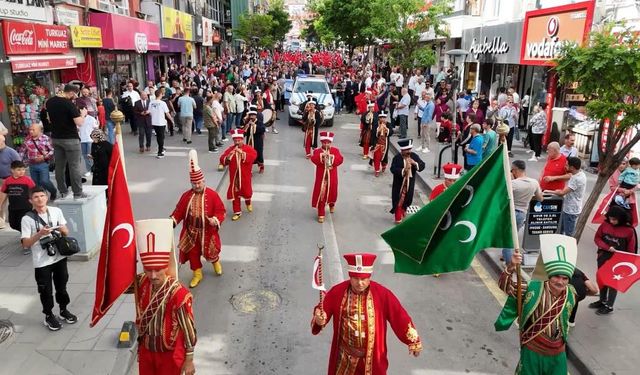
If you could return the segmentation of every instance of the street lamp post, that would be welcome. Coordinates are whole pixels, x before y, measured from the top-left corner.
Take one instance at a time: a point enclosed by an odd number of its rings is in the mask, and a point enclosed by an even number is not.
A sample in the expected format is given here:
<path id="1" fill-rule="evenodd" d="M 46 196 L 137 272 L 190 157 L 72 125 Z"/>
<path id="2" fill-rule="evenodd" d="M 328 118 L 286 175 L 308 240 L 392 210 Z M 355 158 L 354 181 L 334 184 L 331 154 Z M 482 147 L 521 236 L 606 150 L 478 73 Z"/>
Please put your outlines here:
<path id="1" fill-rule="evenodd" d="M 452 161 L 457 164 L 458 155 L 456 143 L 457 133 L 457 116 L 456 109 L 458 88 L 459 88 L 461 78 L 459 69 L 458 68 L 458 64 L 464 67 L 464 63 L 469 52 L 462 49 L 455 49 L 444 52 L 449 56 L 452 67 L 453 65 L 452 90 L 453 102 L 451 139 Z"/>

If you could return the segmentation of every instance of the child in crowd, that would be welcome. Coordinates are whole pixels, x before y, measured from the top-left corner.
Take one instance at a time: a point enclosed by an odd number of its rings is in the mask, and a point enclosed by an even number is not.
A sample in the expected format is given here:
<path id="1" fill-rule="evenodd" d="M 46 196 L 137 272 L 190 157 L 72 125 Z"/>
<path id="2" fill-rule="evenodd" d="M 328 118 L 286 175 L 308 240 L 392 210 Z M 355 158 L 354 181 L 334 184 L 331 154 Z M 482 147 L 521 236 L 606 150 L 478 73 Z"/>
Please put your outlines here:
<path id="1" fill-rule="evenodd" d="M 83 125 L 79 127 L 78 131 L 80 139 L 81 145 L 82 154 L 84 159 L 86 170 L 84 177 L 88 177 L 91 175 L 92 165 L 92 161 L 89 157 L 91 150 L 91 146 L 93 142 L 91 138 L 91 134 L 93 130 L 99 127 L 97 119 L 89 115 L 86 107 L 83 103 L 78 106 L 80 111 L 81 115 L 84 119 Z"/>
<path id="2" fill-rule="evenodd" d="M 640 182 L 640 159 L 635 157 L 629 160 L 629 166 L 619 175 L 618 180 L 620 188 L 627 189 L 634 189 Z M 630 209 L 629 201 L 629 197 L 626 197 L 620 194 L 615 196 L 615 203 L 625 208 L 626 209 Z"/>
<path id="3" fill-rule="evenodd" d="M 11 163 L 11 176 L 6 179 L 0 188 L 0 206 L 8 196 L 9 203 L 8 206 L 8 215 L 10 227 L 15 230 L 21 231 L 21 221 L 23 216 L 33 208 L 29 200 L 29 190 L 35 186 L 34 182 L 30 177 L 25 175 L 27 166 L 22 161 L 16 160 Z M 23 251 L 25 255 L 29 255 L 29 249 Z"/>

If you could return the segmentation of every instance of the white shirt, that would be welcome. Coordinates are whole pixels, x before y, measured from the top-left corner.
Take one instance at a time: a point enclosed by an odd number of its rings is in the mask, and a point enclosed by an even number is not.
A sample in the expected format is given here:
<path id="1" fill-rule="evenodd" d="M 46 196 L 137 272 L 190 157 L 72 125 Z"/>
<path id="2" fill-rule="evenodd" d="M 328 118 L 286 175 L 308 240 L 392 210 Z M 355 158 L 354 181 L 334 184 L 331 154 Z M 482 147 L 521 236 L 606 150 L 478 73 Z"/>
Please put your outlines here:
<path id="1" fill-rule="evenodd" d="M 410 90 L 414 90 L 417 82 L 417 77 L 416 75 L 412 75 L 409 80 L 408 85 L 408 89 Z"/>
<path id="2" fill-rule="evenodd" d="M 236 93 L 234 96 L 236 104 L 236 113 L 240 114 L 244 112 L 245 108 L 245 102 L 248 102 L 248 98 L 243 95 L 240 93 Z"/>
<path id="3" fill-rule="evenodd" d="M 422 93 L 426 88 L 426 83 L 422 82 L 423 83 L 416 82 L 414 86 L 414 96 L 420 98 Z"/>
<path id="4" fill-rule="evenodd" d="M 169 113 L 168 107 L 164 101 L 160 100 L 152 100 L 149 105 L 149 110 L 151 117 L 151 124 L 154 126 L 167 126 L 167 121 L 165 115 Z"/>
<path id="5" fill-rule="evenodd" d="M 151 98 L 151 100 L 155 99 L 155 93 L 156 89 L 155 87 L 149 88 L 148 86 L 146 87 L 145 87 L 143 91 L 148 94 L 150 100 Z"/>
<path id="6" fill-rule="evenodd" d="M 369 76 L 368 76 L 365 81 L 365 85 L 367 89 L 370 89 L 372 87 L 373 81 L 371 77 Z"/>
<path id="7" fill-rule="evenodd" d="M 46 251 L 41 246 L 39 241 L 36 241 L 31 247 L 33 266 L 35 268 L 39 268 L 51 265 L 67 257 L 61 255 L 57 251 L 55 256 L 49 256 Z M 47 213 L 39 215 L 47 225 L 52 224 L 49 226 L 61 226 L 67 224 L 62 212 L 58 207 L 47 207 Z M 33 218 L 26 215 L 21 219 L 21 238 L 24 239 L 34 236 L 43 226 L 41 222 L 36 223 Z"/>
<path id="8" fill-rule="evenodd" d="M 401 98 L 400 103 L 406 105 L 402 108 L 398 109 L 393 113 L 397 113 L 397 115 L 409 115 L 409 106 L 411 102 L 410 94 L 406 94 Z"/>
<path id="9" fill-rule="evenodd" d="M 578 151 L 576 147 L 574 146 L 573 146 L 569 148 L 564 145 L 563 144 L 560 148 L 560 153 L 566 157 L 577 157 L 578 155 Z"/>
<path id="10" fill-rule="evenodd" d="M 215 100 L 213 100 L 212 104 L 212 108 L 214 112 L 214 113 L 219 120 L 222 120 L 223 118 L 223 113 L 224 109 L 222 105 L 219 101 Z"/>
<path id="11" fill-rule="evenodd" d="M 90 136 L 93 130 L 99 128 L 97 120 L 93 116 L 87 115 L 84 120 L 83 124 L 78 130 L 80 141 L 83 143 L 93 142 Z"/>
<path id="12" fill-rule="evenodd" d="M 404 78 L 402 74 L 401 73 L 397 73 L 395 81 L 396 85 L 396 87 L 400 88 L 403 87 L 404 82 Z"/>
<path id="13" fill-rule="evenodd" d="M 122 95 L 122 99 L 126 98 L 130 96 L 131 98 L 131 104 L 134 105 L 135 105 L 135 103 L 141 99 L 139 94 L 137 91 L 133 90 L 129 91 L 127 89 Z"/>
<path id="14" fill-rule="evenodd" d="M 512 95 L 513 97 L 514 104 L 519 104 L 520 102 L 520 96 L 514 91 Z"/>

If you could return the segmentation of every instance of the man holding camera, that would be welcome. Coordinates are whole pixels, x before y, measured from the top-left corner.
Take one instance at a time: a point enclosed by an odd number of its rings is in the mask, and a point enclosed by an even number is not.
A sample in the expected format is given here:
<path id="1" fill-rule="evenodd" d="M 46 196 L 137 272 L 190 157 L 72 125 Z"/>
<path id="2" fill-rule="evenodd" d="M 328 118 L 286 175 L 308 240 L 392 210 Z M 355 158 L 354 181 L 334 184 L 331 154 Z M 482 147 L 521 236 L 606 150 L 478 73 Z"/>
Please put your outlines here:
<path id="1" fill-rule="evenodd" d="M 58 207 L 47 207 L 48 199 L 47 191 L 41 187 L 35 187 L 29 191 L 29 198 L 34 210 L 26 214 L 21 220 L 21 232 L 22 244 L 25 249 L 30 249 L 35 270 L 35 277 L 45 317 L 44 325 L 52 331 L 57 331 L 63 326 L 53 312 L 54 303 L 53 296 L 53 284 L 56 290 L 55 298 L 60 308 L 60 318 L 70 324 L 77 323 L 77 317 L 68 311 L 67 307 L 70 302 L 70 298 L 67 292 L 68 273 L 66 256 L 60 254 L 54 244 L 56 236 L 66 236 L 69 232 L 62 212 Z"/>

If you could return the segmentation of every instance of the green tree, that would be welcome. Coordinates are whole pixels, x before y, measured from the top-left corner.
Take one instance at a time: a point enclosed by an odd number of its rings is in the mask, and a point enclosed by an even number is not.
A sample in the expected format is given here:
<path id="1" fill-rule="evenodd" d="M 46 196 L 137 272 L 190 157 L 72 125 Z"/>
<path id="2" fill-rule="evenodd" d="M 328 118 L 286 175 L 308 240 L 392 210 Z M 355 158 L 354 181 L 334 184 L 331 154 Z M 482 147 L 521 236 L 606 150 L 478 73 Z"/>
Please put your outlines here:
<path id="1" fill-rule="evenodd" d="M 442 17 L 451 13 L 452 8 L 448 0 L 435 0 L 424 10 L 424 0 L 374 0 L 374 12 L 385 12 L 387 17 L 375 17 L 373 27 L 376 34 L 381 35 L 382 39 L 389 42 L 392 46 L 390 53 L 391 62 L 395 65 L 399 65 L 403 70 L 408 71 L 416 66 L 423 67 L 435 64 L 436 56 L 430 45 L 426 45 L 419 40 L 423 33 L 430 32 L 437 37 L 447 35 L 443 28 Z"/>
<path id="2" fill-rule="evenodd" d="M 348 46 L 351 57 L 355 48 L 371 44 L 376 39 L 375 29 L 372 25 L 372 17 L 382 17 L 383 13 L 378 15 L 373 12 L 373 0 L 324 0 L 318 1 L 314 5 L 316 13 L 316 22 L 314 22 L 314 26 L 319 34 L 322 42 L 326 42 L 328 36 L 333 36 L 334 41 L 342 41 Z"/>
<path id="3" fill-rule="evenodd" d="M 284 0 L 274 0 L 270 3 L 270 7 L 267 13 L 267 15 L 271 16 L 273 23 L 271 27 L 270 34 L 274 42 L 279 43 L 283 41 L 287 33 L 291 30 L 292 26 L 292 22 L 289 18 L 289 14 L 284 8 Z"/>
<path id="4" fill-rule="evenodd" d="M 640 139 L 640 56 L 640 38 L 627 30 L 620 33 L 612 33 L 613 25 L 605 25 L 601 31 L 591 33 L 588 42 L 583 45 L 567 45 L 563 47 L 561 57 L 556 60 L 557 65 L 555 69 L 562 84 L 577 83 L 576 91 L 584 95 L 588 101 L 586 108 L 589 116 L 599 121 L 598 144 L 604 131 L 605 119 L 611 119 L 604 151 L 598 146 L 599 158 L 599 168 L 596 183 L 584 204 L 584 208 L 577 222 L 575 237 L 580 238 L 592 210 L 609 178 L 623 159 Z M 634 129 L 636 132 L 627 144 L 620 148 L 619 142 L 627 132 Z"/>
<path id="5" fill-rule="evenodd" d="M 238 28 L 234 30 L 234 35 L 235 35 L 244 40 L 247 45 L 252 48 L 272 48 L 274 45 L 274 40 L 271 33 L 274 23 L 273 19 L 270 15 L 254 13 L 255 14 L 242 14 L 239 18 Z"/>

